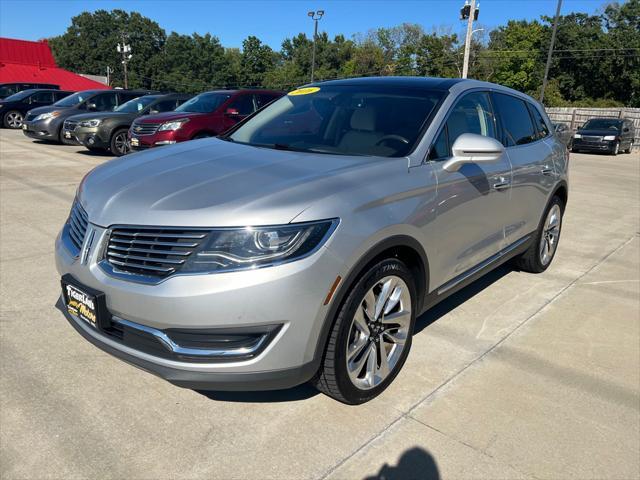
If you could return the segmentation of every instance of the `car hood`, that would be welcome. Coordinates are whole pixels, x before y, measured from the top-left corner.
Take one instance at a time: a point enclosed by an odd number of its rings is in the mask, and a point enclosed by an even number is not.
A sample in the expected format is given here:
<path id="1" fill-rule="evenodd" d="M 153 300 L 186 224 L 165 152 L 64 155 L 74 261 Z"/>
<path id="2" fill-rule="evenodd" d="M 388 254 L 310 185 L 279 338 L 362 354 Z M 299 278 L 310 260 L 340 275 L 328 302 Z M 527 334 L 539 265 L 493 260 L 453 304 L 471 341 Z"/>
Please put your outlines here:
<path id="1" fill-rule="evenodd" d="M 37 107 L 30 110 L 29 112 L 37 115 L 54 111 L 66 111 L 70 109 L 72 107 L 57 107 L 53 105 L 48 105 L 50 106 Z"/>
<path id="2" fill-rule="evenodd" d="M 606 129 L 579 129 L 576 133 L 583 135 L 598 136 L 617 135 L 615 136 L 620 135 L 620 132 L 616 130 Z"/>
<path id="3" fill-rule="evenodd" d="M 140 118 L 139 123 L 163 123 L 168 121 L 180 119 L 185 118 L 191 118 L 198 117 L 204 115 L 209 115 L 204 113 L 184 112 L 166 112 L 153 115 L 148 115 Z"/>
<path id="4" fill-rule="evenodd" d="M 208 227 L 283 224 L 288 223 L 315 202 L 326 201 L 337 192 L 366 188 L 375 182 L 406 170 L 407 158 L 391 158 L 332 155 L 285 151 L 252 147 L 215 139 L 202 139 L 150 150 L 109 161 L 90 172 L 79 186 L 78 197 L 92 223 L 105 227 L 124 224 L 135 225 Z M 332 211 L 326 216 L 339 216 Z"/>
<path id="5" fill-rule="evenodd" d="M 103 120 L 111 118 L 115 118 L 124 119 L 128 118 L 132 119 L 136 117 L 137 115 L 133 113 L 119 112 L 95 112 L 93 113 L 85 113 L 73 115 L 73 120 L 81 121 L 84 120 L 96 119 Z"/>

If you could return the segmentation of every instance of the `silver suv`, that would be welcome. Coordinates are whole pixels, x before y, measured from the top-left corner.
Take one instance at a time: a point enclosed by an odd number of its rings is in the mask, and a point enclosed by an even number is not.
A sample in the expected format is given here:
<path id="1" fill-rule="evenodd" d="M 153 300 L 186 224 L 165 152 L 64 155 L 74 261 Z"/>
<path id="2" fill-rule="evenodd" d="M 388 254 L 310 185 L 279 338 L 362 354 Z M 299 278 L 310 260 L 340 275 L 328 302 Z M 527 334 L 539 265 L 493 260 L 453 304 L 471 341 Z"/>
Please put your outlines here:
<path id="1" fill-rule="evenodd" d="M 73 327 L 87 340 L 119 358 L 181 386 L 200 389 L 239 390 L 279 389 L 311 381 L 323 392 L 345 403 L 360 404 L 380 394 L 398 374 L 408 356 L 417 315 L 512 257 L 521 270 L 538 273 L 548 268 L 556 251 L 568 192 L 566 148 L 554 136 L 551 124 L 540 105 L 522 93 L 493 84 L 469 80 L 385 77 L 330 81 L 295 90 L 261 110 L 220 138 L 198 140 L 129 156 L 100 165 L 82 180 L 70 214 L 56 242 L 57 268 L 62 277 L 62 296 L 57 304 Z"/>

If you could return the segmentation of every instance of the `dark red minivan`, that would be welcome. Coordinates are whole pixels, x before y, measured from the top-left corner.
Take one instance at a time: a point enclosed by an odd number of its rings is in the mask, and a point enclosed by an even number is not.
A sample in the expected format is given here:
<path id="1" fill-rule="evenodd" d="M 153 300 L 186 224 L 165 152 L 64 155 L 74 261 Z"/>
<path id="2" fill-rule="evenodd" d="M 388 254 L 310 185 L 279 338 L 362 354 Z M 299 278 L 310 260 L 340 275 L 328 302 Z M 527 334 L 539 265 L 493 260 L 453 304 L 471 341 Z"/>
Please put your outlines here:
<path id="1" fill-rule="evenodd" d="M 129 139 L 132 150 L 138 150 L 221 134 L 258 109 L 270 102 L 284 95 L 284 92 L 264 90 L 217 90 L 203 93 L 194 97 L 181 105 L 173 111 L 159 114 L 140 117 L 135 120 L 129 131 Z"/>

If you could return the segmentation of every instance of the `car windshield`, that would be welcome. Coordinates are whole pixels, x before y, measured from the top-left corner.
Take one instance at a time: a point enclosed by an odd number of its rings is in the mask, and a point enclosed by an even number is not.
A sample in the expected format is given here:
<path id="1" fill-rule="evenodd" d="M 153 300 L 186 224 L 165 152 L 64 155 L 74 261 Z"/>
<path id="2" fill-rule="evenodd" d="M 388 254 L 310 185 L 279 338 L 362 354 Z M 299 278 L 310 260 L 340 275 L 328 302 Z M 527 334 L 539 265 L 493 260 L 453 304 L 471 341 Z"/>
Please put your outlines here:
<path id="1" fill-rule="evenodd" d="M 228 99 L 231 97 L 231 93 L 220 93 L 210 92 L 208 93 L 204 93 L 192 98 L 175 109 L 176 112 L 209 113 L 213 112 Z"/>
<path id="2" fill-rule="evenodd" d="M 9 102 L 14 101 L 18 101 L 22 100 L 27 97 L 33 93 L 34 93 L 34 90 L 23 90 L 8 97 L 4 99 L 4 101 Z"/>
<path id="3" fill-rule="evenodd" d="M 115 109 L 116 112 L 137 113 L 143 110 L 147 106 L 159 98 L 155 96 L 141 96 L 143 97 L 138 97 L 126 102 Z"/>
<path id="4" fill-rule="evenodd" d="M 589 120 L 584 124 L 583 129 L 606 129 L 619 130 L 621 126 L 622 122 L 620 120 L 612 119 L 607 119 L 602 118 L 598 119 L 593 119 Z"/>
<path id="5" fill-rule="evenodd" d="M 89 98 L 90 94 L 83 92 L 79 92 L 74 94 L 73 94 L 62 99 L 58 101 L 53 104 L 55 106 L 67 107 L 71 107 L 79 104 L 83 102 Z"/>
<path id="6" fill-rule="evenodd" d="M 445 93 L 439 91 L 411 88 L 355 86 L 315 86 L 292 91 L 252 117 L 226 138 L 233 141 L 260 147 L 333 154 L 396 157 L 407 155 L 414 148 L 434 109 Z"/>

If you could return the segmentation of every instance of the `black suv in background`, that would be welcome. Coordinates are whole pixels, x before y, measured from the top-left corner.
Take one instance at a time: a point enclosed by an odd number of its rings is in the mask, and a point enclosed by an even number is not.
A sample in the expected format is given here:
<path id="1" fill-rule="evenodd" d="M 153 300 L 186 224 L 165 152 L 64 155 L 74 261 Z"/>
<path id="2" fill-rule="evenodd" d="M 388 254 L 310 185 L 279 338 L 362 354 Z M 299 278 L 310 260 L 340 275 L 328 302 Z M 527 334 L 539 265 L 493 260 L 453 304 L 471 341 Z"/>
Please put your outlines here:
<path id="1" fill-rule="evenodd" d="M 85 112 L 97 112 L 112 111 L 118 106 L 134 98 L 151 92 L 145 91 L 123 90 L 86 90 L 71 95 L 49 106 L 36 108 L 29 111 L 23 122 L 23 133 L 30 138 L 60 142 L 64 140 L 61 133 L 64 120 L 70 116 Z M 76 144 L 75 139 L 69 138 L 66 143 Z"/>
<path id="2" fill-rule="evenodd" d="M 14 94 L 4 99 L 0 103 L 0 120 L 3 127 L 17 129 L 22 127 L 23 120 L 29 110 L 38 107 L 50 105 L 55 102 L 72 94 L 74 92 L 50 89 L 27 89 Z"/>
<path id="3" fill-rule="evenodd" d="M 116 108 L 113 112 L 106 112 L 86 113 L 72 116 L 65 120 L 63 128 L 63 138 L 72 137 L 90 150 L 109 150 L 113 155 L 120 156 L 129 152 L 128 131 L 135 118 L 146 115 L 172 111 L 194 95 L 184 94 L 166 94 L 164 95 L 147 95 L 132 99 Z"/>
<path id="4" fill-rule="evenodd" d="M 29 89 L 60 89 L 59 85 L 51 84 L 37 83 L 33 83 L 15 82 L 13 83 L 0 83 L 0 100 L 10 96 L 21 91 Z"/>
<path id="5" fill-rule="evenodd" d="M 635 131 L 632 119 L 598 118 L 591 118 L 582 127 L 577 130 L 573 137 L 571 152 L 588 151 L 597 151 L 606 152 L 616 156 L 621 150 L 629 154 L 632 151 Z"/>

